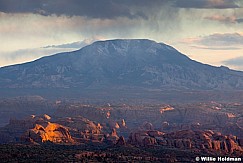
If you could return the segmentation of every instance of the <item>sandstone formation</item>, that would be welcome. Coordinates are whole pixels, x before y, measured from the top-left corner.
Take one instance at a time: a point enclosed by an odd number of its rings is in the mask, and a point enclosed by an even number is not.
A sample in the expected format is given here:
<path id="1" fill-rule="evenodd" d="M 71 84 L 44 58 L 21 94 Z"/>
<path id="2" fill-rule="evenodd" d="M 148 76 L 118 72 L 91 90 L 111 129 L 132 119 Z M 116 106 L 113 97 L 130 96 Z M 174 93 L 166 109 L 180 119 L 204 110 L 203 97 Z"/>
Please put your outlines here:
<path id="1" fill-rule="evenodd" d="M 33 114 L 24 119 L 20 120 L 12 118 L 6 126 L 0 129 L 0 143 L 17 142 L 28 143 L 33 144 L 38 143 L 49 142 L 63 144 L 68 143 L 76 144 L 97 143 L 101 144 L 109 143 L 111 146 L 115 144 L 120 145 L 129 144 L 137 146 L 152 147 L 162 146 L 181 149 L 196 149 L 200 151 L 216 151 L 228 153 L 234 153 L 234 151 L 242 151 L 243 142 L 242 117 L 242 112 L 241 105 L 231 104 L 220 104 L 215 102 L 192 104 L 182 104 L 173 106 L 165 105 L 140 105 L 136 106 L 132 105 L 111 105 L 103 107 L 92 105 L 87 105 L 76 103 L 67 103 L 63 102 L 58 105 L 58 111 L 52 117 L 46 114 L 38 116 Z"/>
<path id="2" fill-rule="evenodd" d="M 110 134 L 107 135 L 107 140 L 113 143 L 114 145 L 116 143 L 119 138 L 119 135 L 118 137 L 117 132 L 115 128 L 113 128 Z"/>
<path id="3" fill-rule="evenodd" d="M 153 126 L 152 123 L 146 122 L 142 125 L 142 129 L 149 130 L 153 130 Z"/>
<path id="4" fill-rule="evenodd" d="M 120 136 L 116 143 L 116 145 L 121 146 L 125 146 L 126 144 L 125 138 L 122 136 Z"/>
<path id="5" fill-rule="evenodd" d="M 29 129 L 23 136 L 24 137 L 28 137 L 34 141 L 34 142 L 38 142 L 40 143 L 48 141 L 56 143 L 72 143 L 73 141 L 72 137 L 71 137 L 70 133 L 67 128 L 61 125 L 54 123 L 48 122 L 46 123 L 41 125 L 37 123 L 33 129 Z"/>
<path id="6" fill-rule="evenodd" d="M 164 133 L 157 131 L 139 131 L 131 133 L 128 140 L 128 143 L 141 146 L 145 146 L 160 145 L 184 149 L 193 149 L 218 151 L 222 151 L 228 153 L 232 153 L 235 151 L 243 151 L 242 140 L 243 139 L 238 139 L 237 137 L 229 136 L 222 135 L 221 133 L 214 132 L 210 130 L 204 131 L 182 130 L 181 131 L 177 131 L 169 133 Z"/>

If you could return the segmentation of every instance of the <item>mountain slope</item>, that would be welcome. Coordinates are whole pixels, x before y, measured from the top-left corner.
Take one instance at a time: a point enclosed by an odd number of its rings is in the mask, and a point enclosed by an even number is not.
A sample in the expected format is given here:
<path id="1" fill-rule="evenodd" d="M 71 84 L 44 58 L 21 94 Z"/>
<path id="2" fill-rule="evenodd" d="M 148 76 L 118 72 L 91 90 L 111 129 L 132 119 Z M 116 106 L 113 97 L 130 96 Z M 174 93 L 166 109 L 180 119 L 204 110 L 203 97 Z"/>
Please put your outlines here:
<path id="1" fill-rule="evenodd" d="M 121 88 L 123 87 L 132 88 L 180 89 L 179 90 L 191 89 L 198 90 L 218 89 L 233 90 L 243 89 L 243 72 L 234 71 L 224 67 L 215 67 L 194 61 L 179 52 L 175 49 L 165 44 L 143 39 L 136 39 L 132 40 L 119 40 L 99 41 L 74 52 L 62 53 L 42 58 L 32 62 L 0 68 L 0 87 L 3 88 L 89 88 L 93 89 L 98 88 Z"/>

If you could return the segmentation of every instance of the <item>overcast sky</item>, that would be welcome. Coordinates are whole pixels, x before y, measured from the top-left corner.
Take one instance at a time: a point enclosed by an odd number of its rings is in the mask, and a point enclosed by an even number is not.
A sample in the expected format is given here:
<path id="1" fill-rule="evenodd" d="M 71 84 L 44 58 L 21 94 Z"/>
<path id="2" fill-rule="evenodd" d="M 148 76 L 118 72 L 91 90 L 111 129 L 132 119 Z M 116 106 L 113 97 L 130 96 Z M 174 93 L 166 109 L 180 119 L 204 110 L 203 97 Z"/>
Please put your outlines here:
<path id="1" fill-rule="evenodd" d="M 145 38 L 168 44 L 174 47 L 191 58 L 201 62 L 218 66 L 224 65 L 234 69 L 243 70 L 243 0 L 0 0 L 0 67 L 33 60 L 43 56 L 52 54 L 63 51 L 69 51 L 78 49 L 97 40 L 103 40 L 119 38 Z"/>

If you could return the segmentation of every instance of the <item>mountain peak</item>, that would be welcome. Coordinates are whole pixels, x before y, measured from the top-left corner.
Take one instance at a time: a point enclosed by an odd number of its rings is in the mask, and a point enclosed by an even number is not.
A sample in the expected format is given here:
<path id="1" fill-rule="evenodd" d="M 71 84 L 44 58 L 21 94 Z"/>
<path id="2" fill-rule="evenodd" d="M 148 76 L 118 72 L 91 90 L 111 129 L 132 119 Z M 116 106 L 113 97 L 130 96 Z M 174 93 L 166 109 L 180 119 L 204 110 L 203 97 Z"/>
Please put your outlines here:
<path id="1" fill-rule="evenodd" d="M 116 39 L 114 40 L 97 41 L 92 44 L 96 46 L 98 46 L 96 45 L 105 46 L 111 45 L 119 47 L 123 47 L 123 48 L 131 46 L 130 47 L 136 46 L 134 47 L 139 46 L 143 46 L 144 48 L 153 46 L 158 48 L 161 47 L 165 46 L 169 48 L 167 49 L 172 49 L 176 50 L 170 46 L 163 43 L 158 43 L 152 40 L 146 39 Z"/>
<path id="2" fill-rule="evenodd" d="M 165 89 L 223 89 L 243 89 L 243 73 L 223 68 L 219 68 L 203 64 L 192 60 L 175 49 L 168 45 L 145 39 L 115 39 L 117 40 L 98 41 L 79 50 L 72 52 L 58 54 L 51 56 L 42 58 L 33 62 L 26 64 L 10 66 L 4 68 L 0 68 L 0 87 L 3 88 L 88 88 L 110 88 L 129 87 Z"/>
<path id="3" fill-rule="evenodd" d="M 152 55 L 159 55 L 164 54 L 162 55 L 171 54 L 179 54 L 181 55 L 177 57 L 184 57 L 185 59 L 185 56 L 181 54 L 175 49 L 170 46 L 163 43 L 158 43 L 154 41 L 146 39 L 118 39 L 114 40 L 98 41 L 86 47 L 81 49 L 81 51 L 85 51 L 84 54 L 88 53 L 92 55 L 96 58 L 99 58 L 100 55 L 109 56 L 124 56 L 132 57 L 139 56 L 143 58 L 145 58 Z"/>

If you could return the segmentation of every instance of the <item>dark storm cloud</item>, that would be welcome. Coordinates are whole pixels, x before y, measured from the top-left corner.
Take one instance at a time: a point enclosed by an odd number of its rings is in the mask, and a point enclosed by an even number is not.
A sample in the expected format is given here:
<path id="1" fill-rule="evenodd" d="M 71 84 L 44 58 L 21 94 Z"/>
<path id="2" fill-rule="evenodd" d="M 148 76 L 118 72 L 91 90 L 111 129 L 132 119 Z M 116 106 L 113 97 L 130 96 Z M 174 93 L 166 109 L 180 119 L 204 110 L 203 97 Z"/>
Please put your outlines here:
<path id="1" fill-rule="evenodd" d="M 197 38 L 190 38 L 182 40 L 180 43 L 187 44 L 191 44 L 194 45 L 190 47 L 201 49 L 220 50 L 235 50 L 242 49 L 241 47 L 243 44 L 243 35 L 239 33 L 216 33 L 211 35 L 206 36 L 202 36 Z"/>
<path id="2" fill-rule="evenodd" d="M 200 38 L 197 42 L 197 43 L 208 46 L 228 46 L 243 45 L 243 35 L 242 35 L 238 33 L 227 33 L 225 34 L 214 34 Z"/>
<path id="3" fill-rule="evenodd" d="M 239 8 L 242 6 L 239 6 L 239 0 L 176 0 L 174 6 L 180 8 L 187 8 L 204 9 L 220 9 L 235 8 Z"/>
<path id="4" fill-rule="evenodd" d="M 42 48 L 56 48 L 71 49 L 69 48 L 74 49 L 79 49 L 92 43 L 99 40 L 102 40 L 101 37 L 93 37 L 95 38 L 86 39 L 82 41 L 75 42 L 63 44 L 57 45 L 49 45 Z"/>
<path id="5" fill-rule="evenodd" d="M 205 19 L 213 21 L 215 21 L 223 23 L 236 23 L 237 21 L 236 17 L 235 16 L 231 16 L 217 15 L 211 15 L 213 16 L 209 16 L 205 17 Z"/>
<path id="6" fill-rule="evenodd" d="M 107 18 L 110 19 L 118 17 L 123 17 L 134 18 L 141 17 L 145 19 L 147 18 L 146 14 L 146 10 L 142 10 L 145 8 L 153 10 L 155 8 L 165 5 L 170 2 L 167 0 L 154 0 L 153 2 L 146 0 L 115 0 L 0 0 L 0 11 L 7 13 L 36 13 L 44 15 L 49 15 L 54 14 L 58 15 L 75 16 L 84 16 L 90 18 L 99 18 L 103 19 Z"/>
<path id="7" fill-rule="evenodd" d="M 234 47 L 209 47 L 195 46 L 190 46 L 190 47 L 198 49 L 214 50 L 239 50 L 242 48 Z"/>
<path id="8" fill-rule="evenodd" d="M 237 19 L 235 20 L 239 23 L 243 23 L 243 18 L 239 18 L 241 19 Z"/>
<path id="9" fill-rule="evenodd" d="M 40 0 L 34 0 L 36 1 L 28 0 L 0 0 L 0 11 L 3 12 L 10 13 L 14 13 L 31 12 L 35 12 L 40 9 L 40 6 L 42 6 L 42 1 Z"/>
<path id="10" fill-rule="evenodd" d="M 243 57 L 238 57 L 228 60 L 224 61 L 223 63 L 227 65 L 240 66 L 242 66 L 243 64 Z"/>
<path id="11" fill-rule="evenodd" d="M 58 45 L 51 45 L 43 47 L 44 48 L 78 48 L 76 49 L 81 48 L 85 46 L 88 45 L 87 43 L 83 42 L 72 42 L 74 43 L 70 43 Z"/>
<path id="12" fill-rule="evenodd" d="M 216 14 L 214 15 L 205 17 L 204 19 L 211 20 L 211 21 L 215 21 L 227 24 L 232 23 L 243 23 L 243 18 L 237 18 L 237 17 L 232 15 L 232 16 L 216 15 Z"/>

